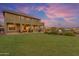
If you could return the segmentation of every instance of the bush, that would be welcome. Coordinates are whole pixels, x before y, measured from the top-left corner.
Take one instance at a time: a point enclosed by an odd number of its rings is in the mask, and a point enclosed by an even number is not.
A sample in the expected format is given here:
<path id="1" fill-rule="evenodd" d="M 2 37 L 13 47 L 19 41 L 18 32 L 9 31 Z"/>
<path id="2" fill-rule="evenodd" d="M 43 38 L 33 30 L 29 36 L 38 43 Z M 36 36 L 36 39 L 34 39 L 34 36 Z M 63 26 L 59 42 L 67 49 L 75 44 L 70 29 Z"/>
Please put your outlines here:
<path id="1" fill-rule="evenodd" d="M 69 36 L 75 36 L 75 33 L 71 31 L 67 31 L 69 32 L 64 32 L 64 35 Z"/>
<path id="2" fill-rule="evenodd" d="M 59 34 L 57 33 L 59 32 L 55 31 L 49 30 L 51 31 L 47 31 L 43 33 L 50 34 Z"/>
<path id="3" fill-rule="evenodd" d="M 52 27 L 54 28 L 47 29 L 44 33 L 48 34 L 52 34 L 61 35 L 71 36 L 75 36 L 75 35 L 74 31 L 70 30 L 72 29 L 66 30 L 63 28 L 58 28 Z M 61 31 L 60 32 L 60 30 L 61 30 Z"/>
<path id="4" fill-rule="evenodd" d="M 49 32 L 49 34 L 59 34 L 55 31 L 53 32 Z"/>
<path id="5" fill-rule="evenodd" d="M 63 31 L 62 33 L 58 33 L 58 35 L 63 35 Z"/>
<path id="6" fill-rule="evenodd" d="M 61 29 L 54 27 L 51 28 L 46 30 L 45 33 L 48 34 L 54 34 L 59 35 L 63 35 L 63 30 L 64 29 L 60 28 Z M 62 32 L 59 31 L 60 29 L 61 31 Z"/>

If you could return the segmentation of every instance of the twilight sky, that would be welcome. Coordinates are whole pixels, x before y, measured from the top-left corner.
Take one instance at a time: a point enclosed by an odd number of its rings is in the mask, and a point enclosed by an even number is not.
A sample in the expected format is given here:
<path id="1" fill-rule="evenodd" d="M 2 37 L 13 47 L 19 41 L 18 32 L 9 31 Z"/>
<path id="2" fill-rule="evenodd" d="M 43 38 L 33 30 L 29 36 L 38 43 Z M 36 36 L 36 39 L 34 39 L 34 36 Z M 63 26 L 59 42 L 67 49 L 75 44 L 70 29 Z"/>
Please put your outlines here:
<path id="1" fill-rule="evenodd" d="M 50 27 L 54 26 L 57 27 L 79 27 L 79 4 L 75 3 L 69 3 L 71 4 L 64 3 L 66 4 L 62 3 L 64 4 L 60 3 L 51 3 L 53 4 L 49 3 L 50 4 L 46 3 L 19 3 L 15 4 L 11 3 L 5 3 L 3 4 L 4 3 L 0 4 L 0 21 L 2 21 L 3 23 L 4 19 L 2 13 L 3 10 L 10 10 L 18 12 L 27 14 L 32 16 L 37 17 L 41 19 L 41 21 L 45 23 L 45 26 Z"/>

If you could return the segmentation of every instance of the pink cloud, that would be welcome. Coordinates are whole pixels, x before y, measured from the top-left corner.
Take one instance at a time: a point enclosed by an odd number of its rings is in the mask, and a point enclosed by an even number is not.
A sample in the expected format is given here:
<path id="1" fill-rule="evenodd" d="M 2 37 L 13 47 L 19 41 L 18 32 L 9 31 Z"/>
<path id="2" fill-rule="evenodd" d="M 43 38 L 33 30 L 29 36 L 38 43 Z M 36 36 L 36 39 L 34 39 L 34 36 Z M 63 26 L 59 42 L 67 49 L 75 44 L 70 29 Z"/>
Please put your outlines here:
<path id="1" fill-rule="evenodd" d="M 77 23 L 71 20 L 66 20 L 65 18 L 65 20 L 62 24 L 61 26 L 58 21 L 56 20 L 52 20 L 46 19 L 41 21 L 44 22 L 46 27 L 61 27 L 62 26 L 65 27 L 63 26 L 68 27 L 76 27 L 77 25 Z"/>
<path id="2" fill-rule="evenodd" d="M 57 21 L 58 20 L 54 20 L 44 19 L 41 21 L 44 22 L 45 26 L 48 27 L 53 27 L 51 26 L 55 27 L 58 27 L 59 25 Z"/>
<path id="3" fill-rule="evenodd" d="M 43 20 L 45 19 L 41 20 L 41 22 L 42 22 L 46 25 L 44 26 L 49 26 L 49 21 L 47 19 Z"/>
<path id="4" fill-rule="evenodd" d="M 60 8 L 62 9 L 58 8 L 53 8 L 55 9 L 51 8 L 47 8 L 47 11 L 45 11 L 46 14 L 49 18 L 52 17 L 52 18 L 55 17 L 63 17 L 72 16 L 72 13 L 68 10 L 67 12 L 67 9 Z M 49 16 L 50 16 L 51 17 L 49 17 Z"/>
<path id="5" fill-rule="evenodd" d="M 60 26 L 58 25 L 58 21 L 57 21 L 53 18 L 63 17 L 64 21 L 63 26 L 70 27 L 76 26 L 77 25 L 76 22 L 70 20 L 74 19 L 70 16 L 73 16 L 75 13 L 75 11 L 68 8 L 70 7 L 62 7 L 61 5 L 57 4 L 49 4 L 48 8 L 47 6 L 40 6 L 36 8 L 38 11 L 43 11 L 48 18 L 48 19 L 42 21 L 46 24 L 46 26 L 50 27 L 51 26 Z M 71 18 L 66 18 L 66 17 L 70 17 Z"/>
<path id="6" fill-rule="evenodd" d="M 74 15 L 74 12 L 73 14 L 72 10 L 67 9 L 69 8 L 63 7 L 62 6 L 58 4 L 54 4 L 53 6 L 53 4 L 49 4 L 48 8 L 47 6 L 41 6 L 37 7 L 38 11 L 42 11 L 45 12 L 45 13 L 48 18 L 61 17 L 65 17 Z"/>

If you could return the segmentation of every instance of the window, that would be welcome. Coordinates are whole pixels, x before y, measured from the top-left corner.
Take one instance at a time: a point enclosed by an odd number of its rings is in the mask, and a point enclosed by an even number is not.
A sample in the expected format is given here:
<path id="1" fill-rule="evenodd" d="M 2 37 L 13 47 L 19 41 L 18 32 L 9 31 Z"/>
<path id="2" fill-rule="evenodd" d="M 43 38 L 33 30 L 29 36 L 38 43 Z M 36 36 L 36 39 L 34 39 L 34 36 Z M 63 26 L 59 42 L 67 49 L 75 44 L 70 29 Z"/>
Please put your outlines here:
<path id="1" fill-rule="evenodd" d="M 22 15 L 21 17 L 22 21 L 24 18 Z"/>
<path id="2" fill-rule="evenodd" d="M 30 20 L 30 18 L 26 18 L 26 22 L 28 20 Z"/>
<path id="3" fill-rule="evenodd" d="M 8 26 L 8 30 L 15 30 L 16 29 L 15 26 L 16 25 L 10 24 Z"/>
<path id="4" fill-rule="evenodd" d="M 9 27 L 9 30 L 15 30 L 15 27 Z"/>

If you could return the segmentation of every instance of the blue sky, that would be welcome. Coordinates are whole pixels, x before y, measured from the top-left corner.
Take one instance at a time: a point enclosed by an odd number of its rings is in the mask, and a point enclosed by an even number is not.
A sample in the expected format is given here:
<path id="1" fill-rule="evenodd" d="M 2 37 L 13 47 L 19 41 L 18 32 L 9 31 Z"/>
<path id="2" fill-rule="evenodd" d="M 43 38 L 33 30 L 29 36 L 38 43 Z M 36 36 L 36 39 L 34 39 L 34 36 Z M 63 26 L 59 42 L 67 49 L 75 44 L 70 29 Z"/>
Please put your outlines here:
<path id="1" fill-rule="evenodd" d="M 50 4 L 46 3 L 15 3 L 17 4 L 13 3 L 15 4 L 11 3 L 3 3 L 5 4 L 1 3 L 0 6 L 0 21 L 4 22 L 2 21 L 4 21 L 4 16 L 3 18 L 2 11 L 5 10 L 9 10 L 18 12 L 27 14 L 32 16 L 37 17 L 41 19 L 41 21 L 45 23 L 45 26 L 50 27 L 54 27 L 52 26 L 57 27 L 79 27 L 79 4 L 77 3 L 64 3 L 66 4 L 62 3 L 48 3 Z"/>

